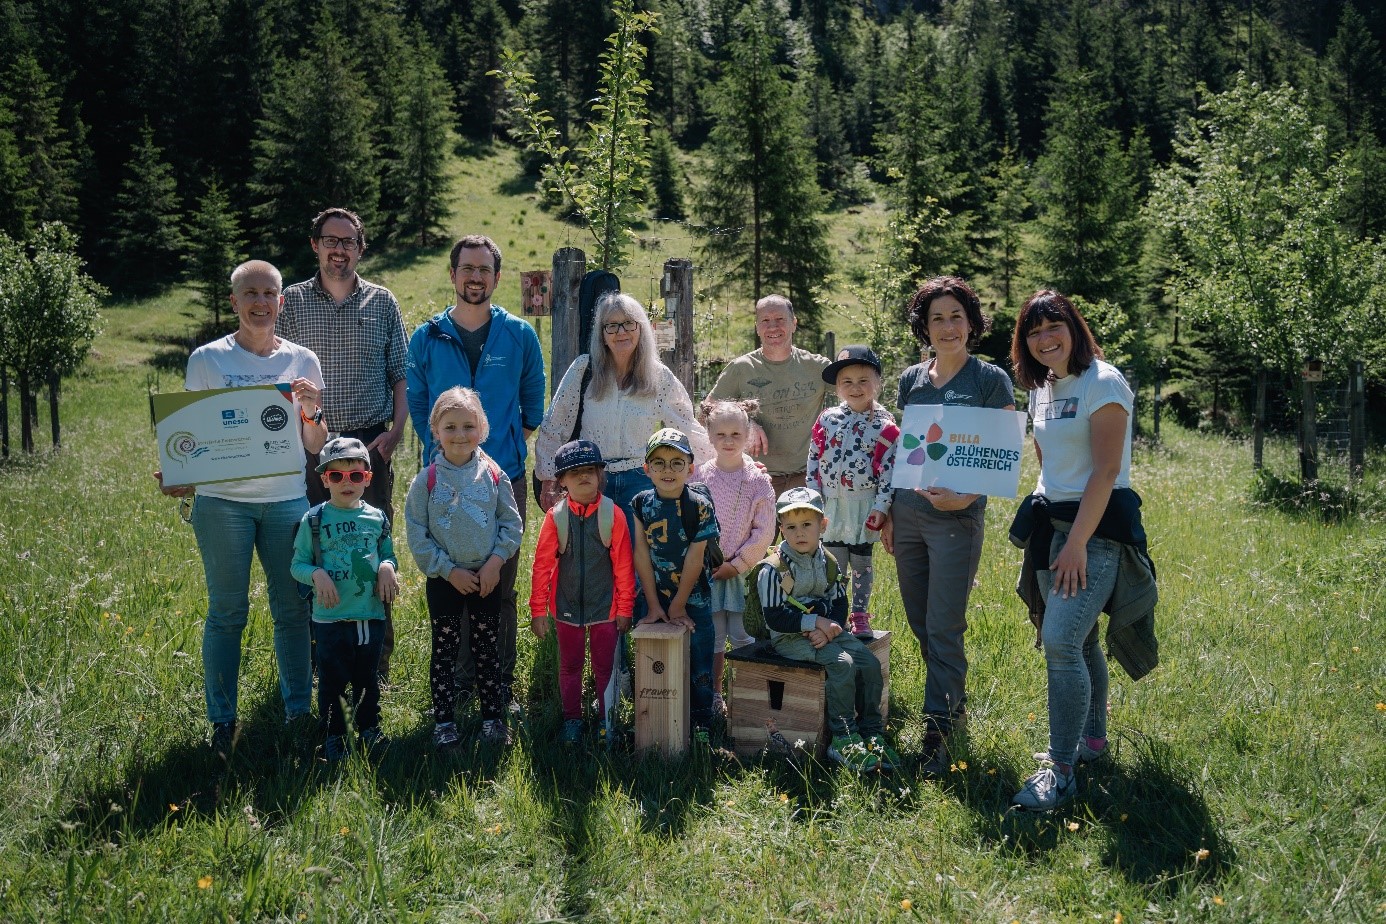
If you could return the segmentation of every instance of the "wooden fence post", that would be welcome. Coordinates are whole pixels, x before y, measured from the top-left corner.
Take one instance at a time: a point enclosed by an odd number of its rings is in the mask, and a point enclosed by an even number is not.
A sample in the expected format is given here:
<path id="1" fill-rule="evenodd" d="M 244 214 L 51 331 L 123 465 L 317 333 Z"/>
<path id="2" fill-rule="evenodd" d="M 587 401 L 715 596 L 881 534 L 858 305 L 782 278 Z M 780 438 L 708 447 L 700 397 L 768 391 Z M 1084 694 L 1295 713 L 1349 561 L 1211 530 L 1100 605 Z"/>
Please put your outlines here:
<path id="1" fill-rule="evenodd" d="M 1349 401 L 1349 475 L 1351 481 L 1360 480 L 1364 472 L 1365 460 L 1365 388 L 1364 361 L 1358 360 L 1350 362 Z"/>
<path id="2" fill-rule="evenodd" d="M 50 371 L 48 378 L 49 404 L 52 449 L 56 451 L 61 448 L 59 409 L 60 383 L 61 379 L 57 369 Z"/>
<path id="3" fill-rule="evenodd" d="M 1161 397 L 1162 369 L 1157 368 L 1154 380 L 1152 412 L 1153 416 L 1153 438 L 1155 442 L 1159 443 L 1160 435 Z"/>
<path id="4" fill-rule="evenodd" d="M 1254 469 L 1259 470 L 1263 467 L 1264 435 L 1266 408 L 1267 373 L 1264 368 L 1257 371 L 1256 381 L 1255 402 L 1253 432 L 1253 461 Z"/>
<path id="5" fill-rule="evenodd" d="M 1318 480 L 1316 409 L 1315 382 L 1306 375 L 1302 381 L 1302 418 L 1300 456 L 1301 482 L 1306 486 Z"/>
<path id="6" fill-rule="evenodd" d="M 576 357 L 584 351 L 587 345 L 580 342 L 581 319 L 579 309 L 580 287 L 586 268 L 585 252 L 578 248 L 567 247 L 555 251 L 552 260 L 552 323 L 549 379 L 551 396 L 555 394 L 563 375 Z"/>
<path id="7" fill-rule="evenodd" d="M 665 261 L 660 287 L 660 293 L 665 302 L 666 318 L 674 323 L 675 341 L 673 350 L 661 352 L 661 359 L 675 374 L 696 404 L 695 383 L 696 360 L 695 356 L 693 266 L 690 258 L 672 258 Z"/>
<path id="8" fill-rule="evenodd" d="M 9 458 L 10 454 L 10 432 L 8 416 L 9 412 L 9 384 L 8 371 L 6 367 L 0 366 L 0 457 Z"/>
<path id="9" fill-rule="evenodd" d="M 836 359 L 836 353 L 835 332 L 830 330 L 823 333 L 822 346 L 822 355 L 831 359 Z"/>

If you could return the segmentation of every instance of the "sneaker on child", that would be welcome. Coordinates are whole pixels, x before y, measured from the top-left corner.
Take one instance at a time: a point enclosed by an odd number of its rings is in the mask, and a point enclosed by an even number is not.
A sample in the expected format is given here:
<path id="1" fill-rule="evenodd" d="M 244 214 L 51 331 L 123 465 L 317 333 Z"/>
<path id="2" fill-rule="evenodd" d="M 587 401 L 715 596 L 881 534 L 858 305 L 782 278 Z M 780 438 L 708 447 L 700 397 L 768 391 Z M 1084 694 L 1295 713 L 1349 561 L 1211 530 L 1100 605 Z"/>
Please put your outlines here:
<path id="1" fill-rule="evenodd" d="M 869 640 L 874 638 L 873 632 L 870 625 L 872 614 L 865 612 L 852 612 L 849 616 L 849 629 L 854 636 L 860 639 Z"/>
<path id="2" fill-rule="evenodd" d="M 433 732 L 433 744 L 435 748 L 440 750 L 456 746 L 460 741 L 460 735 L 454 722 L 437 723 Z"/>
<path id="3" fill-rule="evenodd" d="M 484 744 L 495 746 L 508 746 L 512 744 L 511 734 L 504 721 L 497 719 L 489 719 L 482 722 L 481 738 Z"/>
<path id="4" fill-rule="evenodd" d="M 890 745 L 884 736 L 879 734 L 871 736 L 866 742 L 871 752 L 878 757 L 881 770 L 887 772 L 896 770 L 903 766 L 903 759 Z"/>
<path id="5" fill-rule="evenodd" d="M 360 734 L 360 742 L 364 751 L 368 754 L 374 755 L 380 753 L 390 744 L 390 740 L 378 726 L 363 730 Z"/>
<path id="6" fill-rule="evenodd" d="M 328 764 L 334 764 L 339 762 L 347 756 L 347 740 L 345 735 L 328 735 L 324 745 L 324 754 Z"/>
<path id="7" fill-rule="evenodd" d="M 869 750 L 866 743 L 858 733 L 833 737 L 827 752 L 828 759 L 859 773 L 866 773 L 874 771 L 880 768 L 880 758 Z"/>
<path id="8" fill-rule="evenodd" d="M 1050 811 L 1070 801 L 1076 793 L 1076 780 L 1073 772 L 1063 773 L 1051 764 L 1047 763 L 1027 780 L 1022 788 L 1011 800 L 1013 805 L 1031 811 Z"/>
<path id="9" fill-rule="evenodd" d="M 210 745 L 213 752 L 224 761 L 229 759 L 234 749 L 237 737 L 237 724 L 233 721 L 214 723 Z"/>

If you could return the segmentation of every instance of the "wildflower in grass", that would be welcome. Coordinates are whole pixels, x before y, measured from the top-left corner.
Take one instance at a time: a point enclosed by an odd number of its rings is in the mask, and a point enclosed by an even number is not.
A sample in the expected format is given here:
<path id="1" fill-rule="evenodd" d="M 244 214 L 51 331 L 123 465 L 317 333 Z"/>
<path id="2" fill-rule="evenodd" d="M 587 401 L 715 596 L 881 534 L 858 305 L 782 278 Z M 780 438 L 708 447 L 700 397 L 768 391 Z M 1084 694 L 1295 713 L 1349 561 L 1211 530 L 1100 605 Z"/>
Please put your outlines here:
<path id="1" fill-rule="evenodd" d="M 912 901 L 907 898 L 901 900 L 899 904 L 901 909 L 905 911 L 908 911 L 912 909 Z"/>
<path id="2" fill-rule="evenodd" d="M 1124 920 L 1123 916 L 1120 912 L 1116 912 L 1113 919 L 1114 924 L 1122 924 L 1123 920 Z"/>
<path id="3" fill-rule="evenodd" d="M 1195 854 L 1195 859 L 1200 862 L 1207 859 L 1210 855 L 1210 851 L 1206 848 L 1200 848 Z"/>
<path id="4" fill-rule="evenodd" d="M 1353 646 L 1352 649 L 1351 649 L 1353 653 L 1359 653 L 1360 651 L 1360 647 L 1358 646 Z"/>
<path id="5" fill-rule="evenodd" d="M 180 806 L 171 802 L 168 806 L 169 812 L 174 813 L 180 811 Z"/>
<path id="6" fill-rule="evenodd" d="M 1034 712 L 1030 712 L 1027 717 L 1028 722 L 1032 724 L 1036 721 L 1036 715 Z"/>
<path id="7" fill-rule="evenodd" d="M 1214 895 L 1212 899 L 1213 903 L 1218 906 L 1223 906 L 1225 902 L 1221 895 Z"/>
<path id="8" fill-rule="evenodd" d="M 349 827 L 343 826 L 339 831 L 339 835 L 344 837 L 349 835 L 350 831 Z"/>
<path id="9" fill-rule="evenodd" d="M 213 882 L 213 878 L 210 874 L 202 876 L 198 879 L 197 883 L 198 889 L 205 890 L 210 888 Z"/>
<path id="10" fill-rule="evenodd" d="M 1127 821 L 1129 817 L 1128 813 L 1122 812 L 1119 819 L 1123 823 Z"/>
<path id="11" fill-rule="evenodd" d="M 495 836 L 500 834 L 502 830 L 502 823 L 498 823 L 485 829 L 485 833 Z"/>
<path id="12" fill-rule="evenodd" d="M 778 795 L 778 798 L 781 803 L 788 803 L 788 794 L 783 792 Z"/>
<path id="13" fill-rule="evenodd" d="M 1378 702 L 1375 707 L 1377 711 L 1386 712 L 1386 702 Z"/>
<path id="14" fill-rule="evenodd" d="M 1080 827 L 1079 823 L 1075 821 L 1071 821 L 1066 824 L 1067 829 L 1071 832 L 1077 832 Z"/>

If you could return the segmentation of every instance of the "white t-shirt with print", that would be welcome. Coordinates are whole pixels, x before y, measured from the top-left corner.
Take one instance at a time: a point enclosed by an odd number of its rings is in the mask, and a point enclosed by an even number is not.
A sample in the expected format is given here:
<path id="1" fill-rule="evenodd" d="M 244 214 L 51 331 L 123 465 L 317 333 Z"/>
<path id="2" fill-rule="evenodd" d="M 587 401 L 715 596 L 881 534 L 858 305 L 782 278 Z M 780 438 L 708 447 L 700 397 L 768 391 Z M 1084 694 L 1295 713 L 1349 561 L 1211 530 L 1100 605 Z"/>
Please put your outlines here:
<path id="1" fill-rule="evenodd" d="M 185 375 L 185 389 L 192 391 L 269 384 L 287 384 L 300 377 L 307 378 L 320 388 L 324 387 L 321 368 L 316 354 L 306 348 L 281 338 L 278 346 L 269 356 L 260 356 L 242 348 L 231 334 L 198 348 L 190 356 Z M 229 500 L 257 503 L 272 503 L 306 496 L 304 469 L 306 458 L 300 456 L 298 473 L 197 486 L 198 494 Z M 292 418 L 297 424 L 299 407 L 296 399 Z"/>
<path id="2" fill-rule="evenodd" d="M 1130 486 L 1133 393 L 1120 371 L 1105 361 L 1096 360 L 1081 375 L 1071 375 L 1030 392 L 1029 412 L 1033 423 L 1034 436 L 1042 455 L 1042 465 L 1036 491 L 1055 501 L 1070 501 L 1080 499 L 1092 474 L 1091 433 L 1090 419 L 1094 412 L 1109 404 L 1119 404 L 1128 412 L 1121 465 L 1114 487 L 1125 488 Z"/>

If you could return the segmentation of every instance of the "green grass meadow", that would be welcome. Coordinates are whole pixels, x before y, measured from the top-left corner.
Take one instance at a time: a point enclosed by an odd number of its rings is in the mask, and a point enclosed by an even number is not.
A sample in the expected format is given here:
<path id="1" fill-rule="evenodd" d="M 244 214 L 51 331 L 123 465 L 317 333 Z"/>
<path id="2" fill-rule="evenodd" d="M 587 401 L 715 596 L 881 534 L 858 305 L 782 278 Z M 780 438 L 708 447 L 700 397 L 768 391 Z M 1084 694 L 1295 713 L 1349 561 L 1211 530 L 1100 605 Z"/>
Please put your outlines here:
<path id="1" fill-rule="evenodd" d="M 553 648 L 521 634 L 518 744 L 500 755 L 467 744 L 451 759 L 433 754 L 427 717 L 429 632 L 421 576 L 407 560 L 396 618 L 399 644 L 382 708 L 392 746 L 374 763 L 355 756 L 333 770 L 283 728 L 262 578 L 256 569 L 240 690 L 244 736 L 229 766 L 208 751 L 199 648 L 206 598 L 193 532 L 151 480 L 156 454 L 145 394 L 161 356 L 160 389 L 181 388 L 177 341 L 202 320 L 185 315 L 190 293 L 177 289 L 156 300 L 110 305 L 95 357 L 64 387 L 64 449 L 49 454 L 45 414 L 37 454 L 0 464 L 0 921 L 17 921 L 1300 921 L 1386 920 L 1386 586 L 1386 522 L 1297 518 L 1252 504 L 1250 447 L 1165 426 L 1162 444 L 1137 448 L 1133 468 L 1160 577 L 1161 668 L 1137 684 L 1112 665 L 1112 759 L 1080 772 L 1080 798 L 1050 816 L 1010 813 L 1007 802 L 1047 743 L 1044 662 L 1013 586 L 1021 554 L 1005 540 L 1012 503 L 995 500 L 970 620 L 970 729 L 946 778 L 930 781 L 911 769 L 873 780 L 776 758 L 741 763 L 715 754 L 672 763 L 618 752 L 561 751 Z M 513 156 L 500 154 L 458 166 L 459 209 L 451 229 L 493 232 L 511 269 L 538 268 L 575 233 L 539 211 L 515 186 Z M 875 612 L 895 632 L 890 729 L 907 756 L 921 747 L 922 664 L 900 609 L 893 562 L 879 553 Z M 361 271 L 399 293 L 410 325 L 449 301 L 444 248 L 368 257 Z M 518 274 L 507 274 L 497 301 L 518 304 Z M 399 463 L 398 504 L 417 465 Z M 686 255 L 667 241 L 650 262 Z"/>

